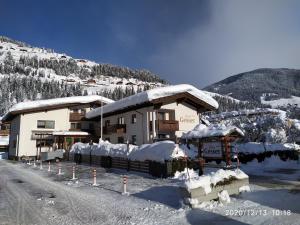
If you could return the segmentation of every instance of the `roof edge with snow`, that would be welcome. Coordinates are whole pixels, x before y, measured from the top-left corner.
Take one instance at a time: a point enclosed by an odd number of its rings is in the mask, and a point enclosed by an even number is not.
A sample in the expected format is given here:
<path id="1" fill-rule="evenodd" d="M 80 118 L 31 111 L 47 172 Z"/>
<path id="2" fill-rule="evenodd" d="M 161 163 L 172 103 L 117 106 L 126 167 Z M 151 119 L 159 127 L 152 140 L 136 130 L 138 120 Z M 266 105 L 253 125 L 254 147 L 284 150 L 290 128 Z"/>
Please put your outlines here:
<path id="1" fill-rule="evenodd" d="M 185 84 L 179 84 L 181 85 L 176 85 L 157 88 L 142 92 L 122 99 L 110 104 L 102 106 L 104 116 L 115 113 L 120 112 L 129 111 L 133 109 L 140 108 L 144 106 L 151 106 L 157 104 L 165 103 L 167 104 L 179 100 L 186 101 L 189 103 L 193 103 L 198 108 L 204 108 L 204 111 L 208 111 L 217 109 L 218 105 L 217 101 L 207 94 L 191 85 Z M 90 119 L 101 116 L 101 107 L 100 107 L 90 111 L 86 114 L 86 118 Z"/>
<path id="2" fill-rule="evenodd" d="M 101 102 L 104 104 L 108 104 L 114 102 L 113 100 L 97 95 L 91 95 L 89 96 L 78 96 L 59 98 L 50 99 L 33 101 L 23 102 L 18 103 L 12 106 L 6 114 L 2 117 L 2 121 L 7 121 L 11 120 L 14 116 L 22 113 L 35 112 L 46 110 L 51 110 L 65 107 L 70 106 L 84 104 L 98 103 L 100 106 Z"/>

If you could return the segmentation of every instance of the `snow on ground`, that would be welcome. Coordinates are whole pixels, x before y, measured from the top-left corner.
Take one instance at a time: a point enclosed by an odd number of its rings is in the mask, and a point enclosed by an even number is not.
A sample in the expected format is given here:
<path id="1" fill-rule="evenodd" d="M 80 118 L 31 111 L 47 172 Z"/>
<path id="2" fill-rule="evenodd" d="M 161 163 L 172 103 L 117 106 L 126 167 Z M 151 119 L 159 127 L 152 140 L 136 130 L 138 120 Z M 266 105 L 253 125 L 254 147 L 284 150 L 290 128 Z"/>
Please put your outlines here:
<path id="1" fill-rule="evenodd" d="M 264 97 L 262 95 L 261 99 L 261 103 L 264 104 L 272 105 L 271 106 L 272 108 L 281 107 L 285 107 L 289 105 L 297 105 L 299 108 L 300 104 L 300 97 L 296 96 L 291 96 L 291 98 L 282 98 L 274 100 L 266 101 Z"/>
<path id="2" fill-rule="evenodd" d="M 111 169 L 107 170 L 103 168 L 97 167 L 97 180 L 98 186 L 92 186 L 91 166 L 83 165 L 77 166 L 76 173 L 77 180 L 71 180 L 73 163 L 61 162 L 63 175 L 57 176 L 57 164 L 51 164 L 51 172 L 47 172 L 47 164 L 43 170 L 26 164 L 18 163 L 16 164 L 0 161 L 0 223 L 5 224 L 123 224 L 226 224 L 298 224 L 300 217 L 300 174 L 299 170 L 294 171 L 294 181 L 287 183 L 280 182 L 272 178 L 268 179 L 260 175 L 260 171 L 256 170 L 256 176 L 250 177 L 250 183 L 251 192 L 245 192 L 238 196 L 231 196 L 229 203 L 208 202 L 204 208 L 192 209 L 183 204 L 178 189 L 178 182 L 173 179 L 166 179 L 154 178 L 146 174 L 128 172 L 121 170 Z M 128 175 L 128 188 L 129 196 L 121 195 L 123 174 Z M 279 170 L 275 175 L 284 174 Z M 227 193 L 223 193 L 224 201 Z"/>
<path id="3" fill-rule="evenodd" d="M 211 97 L 200 90 L 191 85 L 185 84 L 179 84 L 181 85 L 176 85 L 157 88 L 142 92 L 132 96 L 127 97 L 115 102 L 115 103 L 103 106 L 103 114 L 108 113 L 123 109 L 128 107 L 137 105 L 157 99 L 164 97 L 171 96 L 177 94 L 186 92 L 203 101 L 209 105 L 213 108 L 218 109 L 218 103 Z M 87 113 L 86 118 L 93 118 L 99 116 L 101 113 L 101 109 L 97 108 Z"/>
<path id="4" fill-rule="evenodd" d="M 113 144 L 107 141 L 102 141 L 97 144 L 93 143 L 93 145 L 81 143 L 75 143 L 72 147 L 70 152 L 73 153 L 89 154 L 93 155 L 104 156 L 119 157 L 132 160 L 139 161 L 145 161 L 147 160 L 160 162 L 164 163 L 166 159 L 167 160 L 173 159 L 188 156 L 186 157 L 194 158 L 198 154 L 198 150 L 194 148 L 189 149 L 185 146 L 181 145 L 180 146 L 171 141 L 164 141 L 158 142 L 151 144 L 146 144 L 139 146 L 141 147 L 129 144 L 127 147 L 127 144 Z"/>

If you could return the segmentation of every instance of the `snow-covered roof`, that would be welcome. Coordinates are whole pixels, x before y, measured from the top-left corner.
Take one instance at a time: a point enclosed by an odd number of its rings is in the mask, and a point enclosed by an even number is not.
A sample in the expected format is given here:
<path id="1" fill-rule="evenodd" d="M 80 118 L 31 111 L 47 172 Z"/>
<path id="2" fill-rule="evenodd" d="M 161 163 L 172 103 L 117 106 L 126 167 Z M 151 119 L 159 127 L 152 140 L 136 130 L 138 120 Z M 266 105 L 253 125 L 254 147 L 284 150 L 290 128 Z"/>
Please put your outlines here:
<path id="1" fill-rule="evenodd" d="M 176 85 L 157 88 L 142 92 L 132 96 L 127 97 L 113 103 L 103 106 L 103 114 L 110 113 L 115 111 L 120 110 L 133 106 L 138 105 L 156 100 L 161 98 L 183 93 L 188 93 L 203 102 L 210 106 L 211 108 L 216 109 L 218 108 L 218 102 L 211 97 L 200 90 L 191 85 L 185 84 L 180 85 Z M 87 113 L 86 116 L 88 118 L 93 118 L 101 115 L 101 106 Z"/>
<path id="2" fill-rule="evenodd" d="M 88 136 L 89 134 L 88 132 L 80 131 L 56 131 L 52 133 L 54 134 L 52 135 L 61 136 L 73 136 L 71 135 L 75 136 L 77 135 L 80 136 Z"/>
<path id="3" fill-rule="evenodd" d="M 91 95 L 89 96 L 76 96 L 70 97 L 58 98 L 43 100 L 32 101 L 22 102 L 16 104 L 11 107 L 7 113 L 3 116 L 3 120 L 7 119 L 10 114 L 16 114 L 19 112 L 26 110 L 31 110 L 50 107 L 54 107 L 63 105 L 68 104 L 84 104 L 96 102 L 103 102 L 104 104 L 108 104 L 114 102 L 113 100 L 101 96 L 95 95 Z"/>
<path id="4" fill-rule="evenodd" d="M 233 133 L 236 133 L 242 136 L 244 136 L 244 135 L 243 131 L 238 128 L 234 126 L 225 126 L 224 124 L 220 124 L 207 126 L 203 124 L 198 124 L 193 130 L 186 132 L 188 133 L 183 134 L 182 138 L 187 139 L 201 138 L 214 137 L 221 137 L 229 135 Z"/>

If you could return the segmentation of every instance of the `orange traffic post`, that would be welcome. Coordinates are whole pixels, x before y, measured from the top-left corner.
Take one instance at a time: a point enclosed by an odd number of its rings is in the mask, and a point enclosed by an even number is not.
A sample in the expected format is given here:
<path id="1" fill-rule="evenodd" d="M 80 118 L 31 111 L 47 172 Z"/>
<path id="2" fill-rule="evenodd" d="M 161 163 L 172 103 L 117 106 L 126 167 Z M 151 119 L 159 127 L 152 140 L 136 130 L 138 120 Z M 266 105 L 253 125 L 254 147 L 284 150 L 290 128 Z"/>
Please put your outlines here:
<path id="1" fill-rule="evenodd" d="M 93 175 L 93 186 L 97 186 L 96 177 L 96 169 L 93 169 L 93 173 L 92 171 Z"/>
<path id="2" fill-rule="evenodd" d="M 127 191 L 127 180 L 128 178 L 125 174 L 123 177 L 123 191 L 122 195 L 128 195 L 129 193 Z"/>

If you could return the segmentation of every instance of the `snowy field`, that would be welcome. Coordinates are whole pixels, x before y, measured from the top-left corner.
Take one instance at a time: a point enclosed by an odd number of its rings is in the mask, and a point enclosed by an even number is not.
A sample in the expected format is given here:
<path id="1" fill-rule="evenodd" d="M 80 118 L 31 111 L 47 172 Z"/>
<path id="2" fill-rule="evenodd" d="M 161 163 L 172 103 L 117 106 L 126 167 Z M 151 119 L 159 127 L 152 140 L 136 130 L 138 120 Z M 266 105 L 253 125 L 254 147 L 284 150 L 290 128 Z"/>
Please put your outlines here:
<path id="1" fill-rule="evenodd" d="M 51 172 L 47 171 L 48 165 L 44 164 L 43 169 L 22 163 L 15 163 L 8 161 L 0 160 L 0 224 L 165 224 L 281 224 L 299 224 L 300 216 L 300 165 L 295 162 L 278 162 L 274 164 L 275 159 L 270 159 L 263 164 L 259 164 L 252 162 L 242 166 L 242 170 L 249 174 L 251 192 L 245 192 L 238 196 L 231 197 L 231 203 L 221 204 L 216 201 L 201 205 L 201 208 L 193 209 L 183 204 L 178 189 L 178 179 L 158 179 L 142 173 L 126 173 L 126 171 L 111 169 L 107 170 L 103 168 L 97 167 L 97 186 L 92 186 L 92 167 L 81 165 L 77 167 L 76 180 L 72 181 L 72 163 L 66 162 L 62 163 L 62 175 L 57 175 L 58 170 L 57 165 L 51 165 Z M 127 189 L 130 195 L 122 195 L 122 174 L 128 175 L 128 185 Z M 207 168 L 207 172 L 212 170 Z"/>

